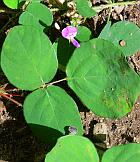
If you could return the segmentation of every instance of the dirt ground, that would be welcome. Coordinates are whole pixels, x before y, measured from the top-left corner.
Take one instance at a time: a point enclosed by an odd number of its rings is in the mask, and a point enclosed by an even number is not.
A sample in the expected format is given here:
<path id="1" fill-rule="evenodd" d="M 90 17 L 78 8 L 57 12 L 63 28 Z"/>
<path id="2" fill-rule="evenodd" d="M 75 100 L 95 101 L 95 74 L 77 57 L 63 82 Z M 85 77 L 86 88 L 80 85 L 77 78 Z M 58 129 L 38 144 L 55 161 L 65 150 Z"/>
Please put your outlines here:
<path id="1" fill-rule="evenodd" d="M 18 107 L 6 99 L 0 96 L 0 162 L 43 162 L 45 153 L 47 150 L 48 146 L 43 144 L 35 137 L 34 137 L 32 133 L 28 127 L 23 117 L 22 111 L 22 107 Z M 92 140 L 93 142 L 99 150 L 104 151 L 109 148 L 115 145 L 126 144 L 124 143 L 135 142 L 140 143 L 140 98 L 139 96 L 133 108 L 133 111 L 126 116 L 121 119 L 112 120 L 110 119 L 100 117 L 91 112 L 86 110 L 80 112 L 85 132 L 85 136 Z M 131 21 L 135 23 L 140 27 L 140 5 L 134 5 L 136 6 L 119 7 L 112 10 L 111 15 L 111 20 L 115 22 L 121 20 L 127 20 Z M 93 32 L 98 35 L 99 32 L 98 29 L 100 26 L 100 30 L 104 25 L 109 11 L 106 9 L 99 13 L 99 15 L 91 19 L 87 20 L 86 25 L 92 27 Z M 135 70 L 139 73 L 140 71 L 140 51 L 130 58 L 132 64 Z M 0 23 L 1 21 L 0 27 L 4 26 L 6 22 L 6 15 L 0 13 Z M 0 72 L 0 85 L 3 85 L 9 82 L 7 80 L 4 76 L 2 72 Z M 3 40 L 1 36 L 0 44 L 2 44 L 4 39 L 4 32 L 3 35 Z M 17 97 L 13 98 L 23 102 L 23 97 L 21 100 Z M 22 93 L 20 91 L 20 96 Z"/>

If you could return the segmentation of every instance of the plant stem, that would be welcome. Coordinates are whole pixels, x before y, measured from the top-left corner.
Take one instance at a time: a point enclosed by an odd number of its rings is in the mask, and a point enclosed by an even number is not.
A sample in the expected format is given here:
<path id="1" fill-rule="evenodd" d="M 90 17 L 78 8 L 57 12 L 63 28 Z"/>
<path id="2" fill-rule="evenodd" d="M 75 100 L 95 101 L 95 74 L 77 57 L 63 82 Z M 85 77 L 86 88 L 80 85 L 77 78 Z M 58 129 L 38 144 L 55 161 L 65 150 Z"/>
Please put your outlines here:
<path id="1" fill-rule="evenodd" d="M 109 7 L 109 11 L 107 19 L 107 23 L 108 22 L 110 21 L 110 17 L 112 12 L 112 7 Z M 109 4 L 111 4 L 115 2 L 113 0 L 109 0 Z"/>
<path id="2" fill-rule="evenodd" d="M 112 7 L 110 7 L 109 10 L 108 19 L 107 17 L 107 22 L 111 21 L 110 20 L 111 13 L 112 11 Z"/>
<path id="3" fill-rule="evenodd" d="M 127 1 L 129 2 L 124 2 L 112 3 L 104 5 L 96 6 L 98 7 L 93 7 L 93 8 L 96 12 L 100 12 L 102 10 L 106 8 L 117 6 L 122 6 L 131 5 L 140 4 L 140 1 L 136 2 L 137 1 Z"/>
<path id="4" fill-rule="evenodd" d="M 22 107 L 22 104 L 11 98 L 5 94 L 1 93 L 0 92 L 0 96 L 1 96 L 9 100 L 14 103 L 18 106 Z"/>
<path id="5" fill-rule="evenodd" d="M 62 79 L 61 79 L 57 81 L 56 81 L 46 84 L 46 86 L 50 86 L 57 83 L 64 81 L 66 81 L 68 79 L 66 78 Z"/>

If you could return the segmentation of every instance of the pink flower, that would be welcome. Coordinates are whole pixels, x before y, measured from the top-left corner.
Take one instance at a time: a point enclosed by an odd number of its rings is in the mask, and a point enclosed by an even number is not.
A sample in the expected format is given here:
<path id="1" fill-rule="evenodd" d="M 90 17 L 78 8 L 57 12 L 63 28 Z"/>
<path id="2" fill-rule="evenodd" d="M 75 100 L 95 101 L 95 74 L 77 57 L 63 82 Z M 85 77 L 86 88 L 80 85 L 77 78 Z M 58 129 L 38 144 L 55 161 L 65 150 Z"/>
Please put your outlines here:
<path id="1" fill-rule="evenodd" d="M 62 36 L 67 39 L 70 40 L 75 47 L 78 48 L 80 47 L 80 45 L 74 38 L 77 34 L 77 28 L 72 26 L 68 26 L 62 30 Z"/>

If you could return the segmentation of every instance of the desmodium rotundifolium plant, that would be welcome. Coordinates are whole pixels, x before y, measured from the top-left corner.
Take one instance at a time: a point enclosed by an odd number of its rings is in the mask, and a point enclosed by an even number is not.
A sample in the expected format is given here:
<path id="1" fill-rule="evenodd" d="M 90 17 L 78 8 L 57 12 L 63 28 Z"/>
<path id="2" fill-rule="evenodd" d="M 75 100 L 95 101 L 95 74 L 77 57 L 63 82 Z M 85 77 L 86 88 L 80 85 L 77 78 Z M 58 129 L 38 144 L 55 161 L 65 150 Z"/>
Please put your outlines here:
<path id="1" fill-rule="evenodd" d="M 68 86 L 72 89 L 85 106 L 99 116 L 110 118 L 121 118 L 131 111 L 140 91 L 140 77 L 128 63 L 127 58 L 140 50 L 140 30 L 138 26 L 131 22 L 126 21 L 122 21 L 112 24 L 109 20 L 97 38 L 91 39 L 93 36 L 88 28 L 76 23 L 76 26 L 70 24 L 62 28 L 60 36 L 52 43 L 44 30 L 45 29 L 50 32 L 53 21 L 53 12 L 45 5 L 38 0 L 22 1 L 24 0 L 12 0 L 14 1 L 3 0 L 6 5 L 11 8 L 16 10 L 19 6 L 24 10 L 19 17 L 19 24 L 10 30 L 4 42 L 1 54 L 1 66 L 3 71 L 10 83 L 22 90 L 32 91 L 25 99 L 23 106 L 24 116 L 26 121 L 36 136 L 48 144 L 55 144 L 51 151 L 46 155 L 45 162 L 75 162 L 79 161 L 86 162 L 99 162 L 99 157 L 93 144 L 87 138 L 83 137 L 83 129 L 78 108 L 73 98 L 60 86 L 55 84 L 63 81 L 67 82 Z M 102 158 L 101 162 L 134 162 L 139 162 L 140 156 L 140 144 L 132 143 L 129 144 L 113 147 L 105 152 Z M 92 8 L 89 4 L 89 0 L 76 0 L 76 7 L 78 11 L 85 19 L 96 15 L 96 12 L 103 8 L 116 6 L 117 3 L 109 3 L 105 5 Z M 67 1 L 55 0 L 57 6 L 55 12 L 69 9 L 66 7 Z M 56 73 L 58 69 L 65 72 L 66 77 L 59 80 L 55 80 Z M 119 5 L 134 4 L 135 1 L 119 3 Z"/>

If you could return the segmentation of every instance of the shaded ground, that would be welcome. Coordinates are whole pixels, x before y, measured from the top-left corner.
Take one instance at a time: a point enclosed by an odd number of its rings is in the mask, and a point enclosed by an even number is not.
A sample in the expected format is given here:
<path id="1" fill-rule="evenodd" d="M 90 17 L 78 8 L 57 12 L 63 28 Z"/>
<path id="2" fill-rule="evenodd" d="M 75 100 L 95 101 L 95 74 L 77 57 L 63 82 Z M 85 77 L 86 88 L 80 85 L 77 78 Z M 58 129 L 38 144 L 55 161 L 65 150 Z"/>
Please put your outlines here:
<path id="1" fill-rule="evenodd" d="M 23 117 L 22 111 L 22 107 L 18 107 L 13 104 L 6 99 L 0 98 L 0 162 L 3 160 L 10 162 L 39 162 L 44 161 L 44 154 L 47 149 L 47 146 L 45 146 L 35 138 L 30 130 L 26 124 Z M 133 109 L 133 111 L 126 116 L 119 120 L 114 120 L 103 118 L 97 116 L 91 112 L 85 111 L 87 112 L 80 112 L 83 123 L 85 132 L 85 136 L 89 138 L 94 142 L 98 149 L 103 150 L 103 151 L 115 145 L 126 144 L 124 143 L 135 142 L 140 143 L 140 99 L 139 97 Z M 140 5 L 133 6 L 125 7 L 121 8 L 117 8 L 111 12 L 111 17 L 112 21 L 125 20 L 133 21 L 135 23 L 140 27 Z M 98 35 L 99 32 L 105 24 L 105 23 L 109 10 L 104 10 L 98 14 L 100 15 L 86 21 L 87 25 L 91 28 L 94 33 Z M 138 71 L 140 71 L 140 63 L 139 59 L 140 57 L 140 53 L 138 53 L 132 57 L 131 60 L 133 67 Z M 8 20 L 7 15 L 0 14 L 0 22 L 3 22 L 0 24 L 1 28 L 6 22 Z M 7 83 L 6 79 L 0 71 L 0 85 L 3 85 Z M 4 43 L 3 42 L 5 33 L 3 33 L 3 39 L 1 39 L 0 44 Z"/>

